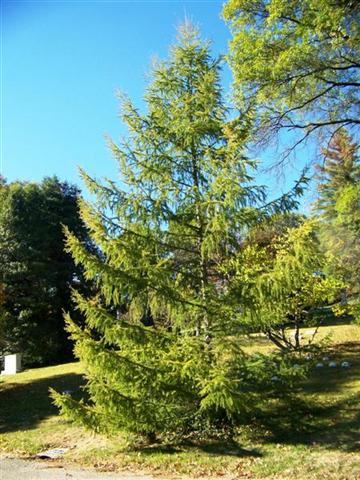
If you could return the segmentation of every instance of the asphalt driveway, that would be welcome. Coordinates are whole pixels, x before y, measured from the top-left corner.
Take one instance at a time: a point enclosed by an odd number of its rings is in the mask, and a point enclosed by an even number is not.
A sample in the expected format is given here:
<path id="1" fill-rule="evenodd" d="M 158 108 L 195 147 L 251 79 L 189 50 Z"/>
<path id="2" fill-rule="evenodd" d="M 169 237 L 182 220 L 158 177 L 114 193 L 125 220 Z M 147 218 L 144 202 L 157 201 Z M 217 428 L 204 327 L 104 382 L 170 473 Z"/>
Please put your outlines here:
<path id="1" fill-rule="evenodd" d="M 91 471 L 83 469 L 72 468 L 67 466 L 61 466 L 60 464 L 47 461 L 27 460 L 15 458 L 0 457 L 0 480 L 153 480 L 154 476 L 146 475 L 126 473 L 106 473 Z"/>

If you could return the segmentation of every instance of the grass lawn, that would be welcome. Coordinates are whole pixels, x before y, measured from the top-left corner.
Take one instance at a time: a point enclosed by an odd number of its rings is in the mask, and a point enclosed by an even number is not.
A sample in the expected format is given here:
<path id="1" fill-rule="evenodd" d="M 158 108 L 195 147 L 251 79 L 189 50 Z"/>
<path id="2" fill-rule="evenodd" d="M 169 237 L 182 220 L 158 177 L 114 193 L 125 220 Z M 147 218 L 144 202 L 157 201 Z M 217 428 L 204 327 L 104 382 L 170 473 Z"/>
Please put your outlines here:
<path id="1" fill-rule="evenodd" d="M 161 474 L 166 478 L 182 475 L 207 478 L 236 478 L 297 480 L 360 480 L 360 327 L 344 324 L 321 327 L 320 337 L 332 332 L 332 345 L 329 349 L 331 358 L 349 360 L 352 365 L 350 369 L 334 368 L 315 369 L 311 377 L 304 386 L 304 393 L 296 405 L 290 405 L 281 411 L 274 405 L 261 422 L 257 422 L 240 432 L 236 443 L 184 444 L 178 445 L 130 447 L 122 436 L 110 439 L 92 434 L 70 424 L 59 416 L 48 395 L 48 388 L 52 387 L 59 391 L 69 390 L 80 397 L 83 381 L 81 364 L 75 363 L 25 371 L 15 376 L 3 377 L 4 381 L 0 385 L 0 451 L 23 456 L 32 455 L 50 447 L 70 447 L 62 462 L 75 462 L 105 470 L 140 470 Z M 247 346 L 253 350 L 270 348 L 264 339 L 255 339 Z"/>

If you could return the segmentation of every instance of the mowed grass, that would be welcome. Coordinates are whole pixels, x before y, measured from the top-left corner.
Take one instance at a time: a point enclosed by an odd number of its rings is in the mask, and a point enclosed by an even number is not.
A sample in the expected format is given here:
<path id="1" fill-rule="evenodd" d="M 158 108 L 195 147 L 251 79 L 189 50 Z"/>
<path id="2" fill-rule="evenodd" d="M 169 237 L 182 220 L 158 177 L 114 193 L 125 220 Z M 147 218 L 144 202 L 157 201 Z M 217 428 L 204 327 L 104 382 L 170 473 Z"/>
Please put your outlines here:
<path id="1" fill-rule="evenodd" d="M 79 431 L 60 417 L 49 396 L 49 387 L 54 388 L 59 391 L 68 390 L 81 397 L 81 386 L 84 382 L 81 365 L 77 362 L 57 366 L 27 370 L 16 375 L 4 376 L 0 378 L 0 422 L 0 451 L 16 453 L 22 455 L 31 455 L 39 452 L 44 448 L 61 444 L 68 443 L 68 439 L 72 441 L 74 432 L 76 436 Z"/>
<path id="2" fill-rule="evenodd" d="M 74 396 L 81 397 L 83 381 L 81 364 L 73 363 L 46 368 L 29 370 L 14 376 L 3 377 L 4 381 L 0 385 L 0 451 L 15 455 L 31 456 L 45 449 L 55 447 L 66 447 L 70 449 L 60 462 L 74 462 L 104 470 L 124 470 L 153 472 L 167 478 L 186 476 L 209 478 L 307 480 L 360 480 L 360 326 L 341 323 L 320 328 L 319 339 L 332 335 L 327 354 L 336 361 L 347 360 L 352 364 L 350 368 L 333 368 L 314 369 L 310 378 L 301 387 L 302 394 L 292 403 L 285 405 L 270 404 L 249 426 L 243 428 L 235 442 L 187 443 L 172 445 L 134 445 L 128 443 L 125 436 L 120 435 L 115 438 L 107 438 L 87 432 L 69 423 L 59 416 L 48 395 L 48 388 L 52 387 L 59 391 L 70 390 Z M 253 351 L 269 350 L 270 346 L 264 338 L 249 339 L 247 348 Z"/>

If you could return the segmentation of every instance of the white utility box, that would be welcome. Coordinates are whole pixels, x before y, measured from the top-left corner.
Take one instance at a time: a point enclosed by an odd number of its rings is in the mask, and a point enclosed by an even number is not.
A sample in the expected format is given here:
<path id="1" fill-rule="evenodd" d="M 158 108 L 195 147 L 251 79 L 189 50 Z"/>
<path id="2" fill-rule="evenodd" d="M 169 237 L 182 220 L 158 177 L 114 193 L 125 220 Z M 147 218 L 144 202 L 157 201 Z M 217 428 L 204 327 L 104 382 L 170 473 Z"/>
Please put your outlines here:
<path id="1" fill-rule="evenodd" d="M 21 354 L 19 353 L 15 353 L 17 354 L 5 355 L 4 360 L 4 370 L 0 373 L 3 375 L 12 375 L 17 373 L 22 370 L 21 369 Z"/>

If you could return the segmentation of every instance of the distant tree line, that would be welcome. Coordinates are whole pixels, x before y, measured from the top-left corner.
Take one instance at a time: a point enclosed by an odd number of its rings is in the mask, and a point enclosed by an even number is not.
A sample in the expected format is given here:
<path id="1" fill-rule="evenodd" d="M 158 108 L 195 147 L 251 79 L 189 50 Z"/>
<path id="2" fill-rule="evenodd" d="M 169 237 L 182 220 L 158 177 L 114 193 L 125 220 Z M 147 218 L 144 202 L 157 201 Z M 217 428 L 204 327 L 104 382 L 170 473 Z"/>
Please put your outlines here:
<path id="1" fill-rule="evenodd" d="M 87 231 L 79 213 L 78 201 L 80 197 L 80 190 L 75 186 L 52 177 L 46 178 L 40 183 L 15 181 L 8 184 L 3 178 L 0 185 L 0 316 L 1 348 L 3 353 L 22 352 L 25 365 L 43 365 L 64 361 L 72 358 L 72 345 L 64 328 L 63 311 L 72 311 L 76 318 L 71 298 L 71 291 L 74 286 L 83 291 L 85 287 L 81 266 L 76 266 L 71 256 L 64 251 L 64 226 L 68 227 L 86 243 Z"/>

